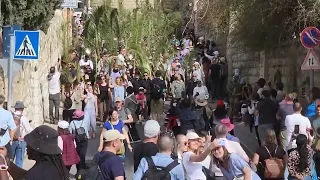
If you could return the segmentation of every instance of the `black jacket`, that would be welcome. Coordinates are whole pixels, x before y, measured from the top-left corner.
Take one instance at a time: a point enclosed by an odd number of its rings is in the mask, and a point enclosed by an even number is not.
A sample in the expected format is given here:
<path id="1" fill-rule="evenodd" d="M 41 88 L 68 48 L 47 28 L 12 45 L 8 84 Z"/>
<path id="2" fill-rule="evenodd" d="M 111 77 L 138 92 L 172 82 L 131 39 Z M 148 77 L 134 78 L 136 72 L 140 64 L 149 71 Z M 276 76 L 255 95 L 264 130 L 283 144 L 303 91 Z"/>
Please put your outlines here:
<path id="1" fill-rule="evenodd" d="M 186 94 L 190 97 L 194 96 L 193 95 L 193 91 L 196 86 L 197 86 L 197 82 L 193 81 L 194 80 L 189 80 L 187 84 L 186 90 Z"/>
<path id="2" fill-rule="evenodd" d="M 140 80 L 136 78 L 134 78 L 131 80 L 132 86 L 133 84 L 134 93 L 137 94 L 140 86 L 140 81 L 139 83 Z"/>
<path id="3" fill-rule="evenodd" d="M 140 79 L 139 83 L 141 88 L 142 87 L 146 90 L 146 94 L 145 92 L 147 99 L 150 99 L 151 85 L 151 81 L 148 77 L 147 81 L 146 79 Z"/>

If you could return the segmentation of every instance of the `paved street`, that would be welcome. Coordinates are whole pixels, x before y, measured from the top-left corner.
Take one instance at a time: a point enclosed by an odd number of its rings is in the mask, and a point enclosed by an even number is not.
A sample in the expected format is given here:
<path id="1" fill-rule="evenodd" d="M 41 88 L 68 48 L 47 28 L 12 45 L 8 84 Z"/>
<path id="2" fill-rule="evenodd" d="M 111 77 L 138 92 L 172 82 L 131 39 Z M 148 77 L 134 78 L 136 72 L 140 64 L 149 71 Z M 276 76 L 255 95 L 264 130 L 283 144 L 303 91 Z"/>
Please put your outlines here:
<path id="1" fill-rule="evenodd" d="M 242 125 L 240 122 L 240 124 L 236 124 L 235 129 L 235 133 L 236 135 L 240 140 L 243 147 L 250 157 L 251 157 L 253 153 L 258 146 L 257 139 L 256 141 L 255 134 L 250 132 L 248 127 L 245 127 L 243 123 Z M 94 156 L 97 152 L 97 150 L 99 143 L 99 139 L 97 135 L 97 139 L 90 139 L 89 142 L 86 159 L 88 161 L 92 160 Z M 126 166 L 126 174 L 128 179 L 131 179 L 133 175 L 133 157 L 132 153 L 127 150 L 125 166 Z M 26 159 L 24 166 L 25 169 L 29 169 L 33 166 L 34 162 Z M 143 137 L 143 132 L 142 125 L 137 125 L 138 132 L 140 137 Z M 76 169 L 74 165 L 71 170 L 72 179 L 74 179 L 73 175 L 76 173 Z M 101 132 L 101 128 L 97 128 L 97 134 L 98 136 Z M 57 127 L 56 125 L 48 125 L 56 129 Z M 137 144 L 132 144 L 133 148 Z"/>

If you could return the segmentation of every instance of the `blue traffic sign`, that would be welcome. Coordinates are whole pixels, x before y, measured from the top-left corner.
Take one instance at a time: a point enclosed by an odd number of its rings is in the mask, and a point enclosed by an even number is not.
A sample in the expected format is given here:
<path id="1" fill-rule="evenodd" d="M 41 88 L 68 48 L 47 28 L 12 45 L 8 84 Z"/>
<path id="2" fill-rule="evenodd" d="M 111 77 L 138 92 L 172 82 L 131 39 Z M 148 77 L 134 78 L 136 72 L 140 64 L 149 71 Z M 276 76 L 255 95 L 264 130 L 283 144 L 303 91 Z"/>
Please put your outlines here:
<path id="1" fill-rule="evenodd" d="M 312 49 L 318 46 L 320 42 L 320 31 L 315 27 L 307 27 L 302 31 L 300 36 L 300 40 L 303 46 L 308 49 Z"/>
<path id="2" fill-rule="evenodd" d="M 15 44 L 14 59 L 31 60 L 37 60 L 39 59 L 40 45 L 40 32 L 38 31 L 16 31 L 14 32 L 15 38 Z"/>
<path id="3" fill-rule="evenodd" d="M 3 32 L 2 30 L 3 34 L 2 36 L 3 38 L 3 46 L 2 48 L 3 58 L 9 58 L 10 54 L 10 36 L 13 36 L 14 35 L 14 31 L 17 30 L 21 30 L 21 26 L 19 25 L 6 25 L 8 26 L 3 26 Z"/>

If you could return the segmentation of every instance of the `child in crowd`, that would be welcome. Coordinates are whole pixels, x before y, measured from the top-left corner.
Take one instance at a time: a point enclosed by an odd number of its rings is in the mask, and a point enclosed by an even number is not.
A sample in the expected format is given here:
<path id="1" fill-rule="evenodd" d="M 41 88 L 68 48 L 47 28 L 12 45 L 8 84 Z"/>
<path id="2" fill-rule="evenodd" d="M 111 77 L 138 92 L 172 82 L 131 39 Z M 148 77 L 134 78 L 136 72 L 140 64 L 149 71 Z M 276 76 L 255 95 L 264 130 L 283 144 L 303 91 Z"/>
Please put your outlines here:
<path id="1" fill-rule="evenodd" d="M 145 94 L 144 95 L 145 89 L 142 87 L 139 88 L 139 92 L 136 96 L 137 101 L 138 105 L 137 111 L 138 115 L 139 121 L 140 122 L 146 118 L 147 116 L 147 109 L 146 102 L 147 102 Z"/>
<path id="2" fill-rule="evenodd" d="M 69 124 L 68 122 L 63 120 L 58 123 L 58 134 L 59 132 L 58 141 L 58 145 L 62 151 L 62 157 L 64 164 L 68 170 L 69 172 L 72 166 L 73 165 L 77 164 L 81 161 L 80 160 L 79 156 L 76 150 L 76 144 L 74 135 L 69 132 Z"/>

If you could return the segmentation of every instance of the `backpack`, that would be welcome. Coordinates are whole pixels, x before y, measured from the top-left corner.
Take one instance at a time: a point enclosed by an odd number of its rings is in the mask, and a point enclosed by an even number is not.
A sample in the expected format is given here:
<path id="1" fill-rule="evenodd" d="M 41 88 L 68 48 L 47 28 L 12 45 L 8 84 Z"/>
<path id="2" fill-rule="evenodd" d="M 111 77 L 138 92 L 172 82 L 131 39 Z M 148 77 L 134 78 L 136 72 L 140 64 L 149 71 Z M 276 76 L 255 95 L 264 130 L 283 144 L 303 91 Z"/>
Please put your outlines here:
<path id="1" fill-rule="evenodd" d="M 155 165 L 151 157 L 146 157 L 146 158 L 148 165 L 148 169 L 144 174 L 142 178 L 142 180 L 171 180 L 171 178 L 170 171 L 178 165 L 179 165 L 178 161 L 175 160 L 167 166 L 165 167 L 155 166 Z"/>
<path id="2" fill-rule="evenodd" d="M 157 100 L 159 100 L 162 96 L 162 92 L 160 87 L 155 81 L 152 85 L 151 91 L 151 95 L 152 99 Z"/>
<path id="3" fill-rule="evenodd" d="M 86 169 L 81 170 L 77 173 L 76 178 L 78 180 L 100 180 L 111 179 L 108 174 L 101 170 L 100 165 L 108 159 L 116 155 L 109 154 L 104 156 L 98 161 L 98 163 L 96 159 L 94 162 L 95 163 L 90 163 L 86 164 Z"/>
<path id="4" fill-rule="evenodd" d="M 75 139 L 77 143 L 78 143 L 88 140 L 88 138 L 85 130 L 84 127 L 81 127 L 83 123 L 83 120 L 79 128 L 78 129 L 73 121 L 73 123 L 75 127 Z"/>
<path id="5" fill-rule="evenodd" d="M 70 109 L 72 106 L 73 102 L 71 98 L 71 97 L 73 94 L 72 92 L 72 94 L 68 96 L 67 96 L 65 92 L 64 94 L 66 97 L 65 101 L 64 102 L 64 108 L 66 109 Z"/>
<path id="6" fill-rule="evenodd" d="M 17 139 L 20 137 L 17 135 L 20 135 L 21 129 L 21 117 L 23 116 L 22 114 L 18 115 L 13 113 L 15 123 L 17 127 L 17 129 L 14 135 L 13 139 Z M 2 137 L 4 135 L 3 133 Z M 1 136 L 1 132 L 0 134 Z"/>
<path id="7" fill-rule="evenodd" d="M 265 160 L 264 177 L 265 178 L 283 178 L 284 176 L 284 169 L 283 160 L 281 159 L 275 158 L 277 157 L 272 157 L 267 147 L 265 145 L 265 148 L 267 151 L 270 157 L 269 158 Z M 278 147 L 278 145 L 275 150 L 274 156 L 276 154 Z"/>

